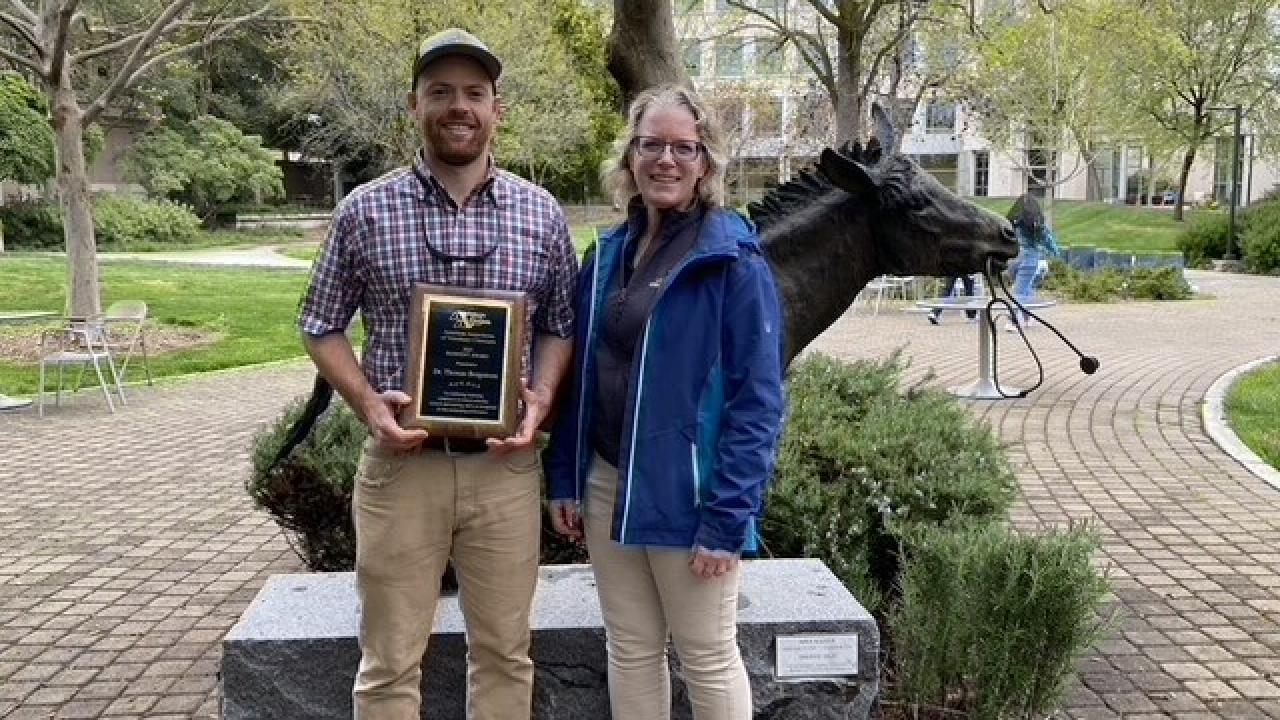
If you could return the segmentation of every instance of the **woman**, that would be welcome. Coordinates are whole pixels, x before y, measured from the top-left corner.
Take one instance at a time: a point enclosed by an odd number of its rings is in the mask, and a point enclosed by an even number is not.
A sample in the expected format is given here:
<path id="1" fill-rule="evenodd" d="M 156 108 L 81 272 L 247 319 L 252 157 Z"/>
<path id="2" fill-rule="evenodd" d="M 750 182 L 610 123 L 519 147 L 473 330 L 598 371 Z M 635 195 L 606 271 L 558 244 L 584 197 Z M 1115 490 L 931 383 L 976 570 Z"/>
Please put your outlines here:
<path id="1" fill-rule="evenodd" d="M 1014 228 L 1020 247 L 1020 253 L 1011 264 L 1009 270 L 1014 279 L 1014 296 L 1024 303 L 1034 299 L 1037 276 L 1042 262 L 1052 257 L 1058 257 L 1061 253 L 1054 236 L 1047 224 L 1037 199 L 1028 193 L 1016 199 L 1007 216 Z M 1030 326 L 1031 317 L 1023 312 L 1022 322 L 1024 327 Z M 1005 326 L 1005 331 L 1016 331 L 1016 324 L 1011 322 Z"/>
<path id="2" fill-rule="evenodd" d="M 740 553 L 754 549 L 756 520 L 773 461 L 782 411 L 780 312 L 774 283 L 749 221 L 722 206 L 724 158 L 721 136 L 703 102 L 683 86 L 663 86 L 643 92 L 633 103 L 615 158 L 606 163 L 604 181 L 628 212 L 626 223 L 604 237 L 584 261 L 577 297 L 577 330 L 570 396 L 562 406 L 546 457 L 554 529 L 568 537 L 584 537 L 592 560 L 606 631 L 613 719 L 665 720 L 671 705 L 666 649 L 669 634 L 681 659 L 696 720 L 746 720 L 752 716 L 750 688 L 735 638 Z"/>

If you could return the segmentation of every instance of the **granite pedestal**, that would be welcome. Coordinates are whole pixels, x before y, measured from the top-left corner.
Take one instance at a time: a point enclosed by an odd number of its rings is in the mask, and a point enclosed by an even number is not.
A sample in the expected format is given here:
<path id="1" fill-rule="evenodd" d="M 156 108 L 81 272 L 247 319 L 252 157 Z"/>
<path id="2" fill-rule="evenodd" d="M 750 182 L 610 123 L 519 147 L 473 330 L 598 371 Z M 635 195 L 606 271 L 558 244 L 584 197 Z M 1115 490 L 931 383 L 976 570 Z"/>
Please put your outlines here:
<path id="1" fill-rule="evenodd" d="M 739 604 L 739 641 L 751 681 L 756 720 L 867 719 L 879 690 L 879 632 L 873 619 L 819 560 L 745 561 Z M 349 719 L 353 713 L 350 693 L 359 659 L 357 641 L 358 601 L 352 573 L 273 575 L 224 640 L 221 673 L 223 717 L 229 720 Z M 601 720 L 609 717 L 604 636 L 593 578 L 588 565 L 543 566 L 531 618 L 533 659 L 535 663 L 534 717 L 539 720 Z M 460 720 L 464 717 L 465 649 L 462 618 L 455 597 L 441 598 L 424 665 L 422 718 Z M 819 680 L 785 681 L 775 678 L 775 637 L 806 633 L 857 635 L 857 675 Z M 679 665 L 672 652 L 674 719 L 690 717 Z"/>

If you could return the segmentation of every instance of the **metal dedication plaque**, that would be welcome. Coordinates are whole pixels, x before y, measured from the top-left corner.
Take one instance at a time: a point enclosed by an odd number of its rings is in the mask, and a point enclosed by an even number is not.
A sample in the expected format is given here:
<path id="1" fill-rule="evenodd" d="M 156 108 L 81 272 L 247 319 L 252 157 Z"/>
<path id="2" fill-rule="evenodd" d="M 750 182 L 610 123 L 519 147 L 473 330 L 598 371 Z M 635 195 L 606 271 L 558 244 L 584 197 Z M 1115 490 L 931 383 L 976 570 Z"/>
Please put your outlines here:
<path id="1" fill-rule="evenodd" d="M 412 296 L 408 362 L 405 375 L 406 391 L 413 400 L 401 411 L 401 426 L 424 428 L 430 433 L 448 437 L 486 438 L 511 436 L 517 428 L 520 393 L 521 357 L 524 345 L 526 298 L 523 293 L 416 284 Z"/>
<path id="2" fill-rule="evenodd" d="M 858 674 L 858 634 L 819 633 L 815 634 L 780 635 L 776 637 L 775 677 L 780 680 L 796 680 L 854 676 Z"/>

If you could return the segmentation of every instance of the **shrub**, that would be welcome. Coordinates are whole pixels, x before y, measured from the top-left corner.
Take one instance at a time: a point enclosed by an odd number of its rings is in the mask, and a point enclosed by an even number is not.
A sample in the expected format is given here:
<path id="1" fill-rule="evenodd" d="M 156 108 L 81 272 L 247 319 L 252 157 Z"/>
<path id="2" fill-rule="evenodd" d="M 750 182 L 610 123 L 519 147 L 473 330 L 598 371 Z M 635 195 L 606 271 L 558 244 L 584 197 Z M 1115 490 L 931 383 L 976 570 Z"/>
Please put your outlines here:
<path id="1" fill-rule="evenodd" d="M 988 427 L 978 424 L 953 397 L 932 389 L 900 388 L 905 365 L 897 353 L 883 362 L 842 363 L 822 355 L 811 356 L 793 368 L 789 380 L 790 410 L 762 528 L 766 550 L 774 555 L 820 557 L 873 613 L 890 601 L 898 569 L 900 540 L 919 526 L 979 524 L 1003 519 L 1015 495 L 1015 481 L 1001 446 Z"/>
<path id="2" fill-rule="evenodd" d="M 97 244 L 100 248 L 116 250 L 140 250 L 160 246 L 194 242 L 200 235 L 200 220 L 184 206 L 166 201 L 152 201 L 133 196 L 112 194 L 97 197 L 94 201 L 94 219 Z"/>
<path id="3" fill-rule="evenodd" d="M 1103 627 L 1099 612 L 1107 589 L 1103 576 L 1089 563 L 1099 544 L 1096 534 L 1082 526 L 1035 536 L 1012 532 L 1001 525 L 953 528 L 920 528 L 901 577 L 902 603 L 890 614 L 897 695 L 913 709 L 928 707 L 975 719 L 1048 717 L 1059 702 L 1077 656 L 1098 637 Z"/>
<path id="4" fill-rule="evenodd" d="M 1125 275 L 1120 271 L 1111 267 L 1093 271 L 1080 271 L 1056 260 L 1051 262 L 1049 275 L 1046 279 L 1043 288 L 1073 302 L 1108 302 L 1122 297 L 1124 291 Z"/>
<path id="5" fill-rule="evenodd" d="M 302 399 L 290 405 L 278 420 L 258 434 L 253 441 L 251 473 L 245 487 L 256 505 L 269 513 L 284 530 L 291 546 L 310 570 L 317 571 L 348 571 L 354 568 L 355 536 L 351 518 L 352 493 L 361 447 L 367 436 L 365 427 L 348 407 L 335 397 L 333 405 L 317 421 L 307 439 L 271 472 L 267 472 L 269 464 L 284 443 L 288 429 L 304 409 Z M 544 517 L 541 555 L 543 564 L 584 563 L 587 557 L 581 547 L 561 538 L 551 530 L 549 521 Z"/>
<path id="6" fill-rule="evenodd" d="M 1073 302 L 1108 302 L 1118 300 L 1180 300 L 1189 298 L 1194 294 L 1179 268 L 1174 267 L 1119 269 L 1113 268 L 1091 271 L 1080 271 L 1058 261 L 1053 261 L 1043 288 Z"/>
<path id="7" fill-rule="evenodd" d="M 57 250 L 65 247 L 65 242 L 60 211 L 53 205 L 41 202 L 31 202 L 0 207 L 0 222 L 3 222 L 6 230 L 6 249 L 11 250 Z"/>
<path id="8" fill-rule="evenodd" d="M 1198 211 L 1193 215 L 1187 228 L 1176 240 L 1177 247 L 1183 254 L 1188 265 L 1193 267 L 1203 265 L 1209 260 L 1223 257 L 1226 251 L 1229 217 L 1227 213 L 1219 212 Z"/>
<path id="9" fill-rule="evenodd" d="M 1243 217 L 1240 239 L 1241 255 L 1247 269 L 1252 272 L 1265 273 L 1274 273 L 1280 270 L 1280 199 L 1271 199 L 1251 206 Z"/>
<path id="10" fill-rule="evenodd" d="M 161 128 L 140 141 L 125 163 L 126 174 L 155 194 L 190 204 L 202 218 L 212 218 L 226 203 L 248 201 L 256 197 L 271 198 L 283 195 L 282 173 L 271 154 L 261 146 L 261 138 L 244 134 L 230 122 L 204 114 L 180 129 Z"/>
<path id="11" fill-rule="evenodd" d="M 298 401 L 288 407 L 281 418 L 254 438 L 252 450 L 252 471 L 246 488 L 256 505 L 268 511 L 281 527 L 294 550 L 312 571 L 348 571 L 354 567 L 355 537 L 350 512 L 352 488 L 361 445 L 367 435 L 364 426 L 345 404 L 337 402 L 318 419 L 307 439 L 271 472 L 267 472 L 271 460 L 284 444 L 288 428 L 302 412 L 305 403 Z"/>
<path id="12" fill-rule="evenodd" d="M 1124 289 L 1124 297 L 1140 300 L 1181 300 L 1190 298 L 1193 294 L 1191 289 L 1181 271 L 1174 267 L 1163 267 L 1159 268 L 1135 268 L 1129 272 Z"/>

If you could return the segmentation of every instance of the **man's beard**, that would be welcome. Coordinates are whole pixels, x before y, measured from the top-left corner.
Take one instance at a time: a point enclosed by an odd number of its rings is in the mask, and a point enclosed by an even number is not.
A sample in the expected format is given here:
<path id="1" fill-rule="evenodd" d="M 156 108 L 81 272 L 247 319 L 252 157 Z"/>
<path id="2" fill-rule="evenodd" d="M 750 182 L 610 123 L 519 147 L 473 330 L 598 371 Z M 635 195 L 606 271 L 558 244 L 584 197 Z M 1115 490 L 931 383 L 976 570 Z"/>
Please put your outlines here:
<path id="1" fill-rule="evenodd" d="M 459 142 L 449 138 L 445 129 L 434 123 L 426 127 L 427 140 L 433 156 L 437 160 L 447 165 L 460 167 L 470 165 L 486 153 L 490 132 L 482 126 L 476 128 L 472 137 L 469 141 Z"/>

